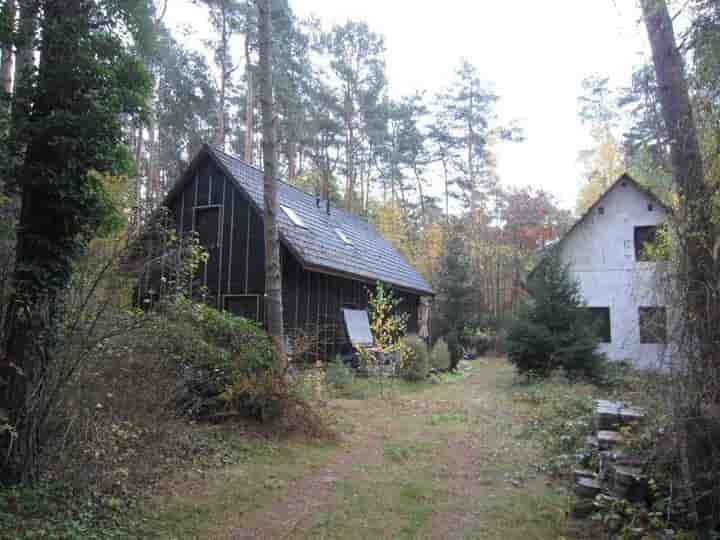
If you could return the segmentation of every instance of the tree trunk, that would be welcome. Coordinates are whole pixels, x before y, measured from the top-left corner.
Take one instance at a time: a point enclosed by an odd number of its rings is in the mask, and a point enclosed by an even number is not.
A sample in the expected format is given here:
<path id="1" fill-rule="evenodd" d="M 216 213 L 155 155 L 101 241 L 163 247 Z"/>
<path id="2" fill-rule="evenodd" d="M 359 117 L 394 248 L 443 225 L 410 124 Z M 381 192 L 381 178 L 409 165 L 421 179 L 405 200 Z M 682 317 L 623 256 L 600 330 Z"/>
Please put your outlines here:
<path id="1" fill-rule="evenodd" d="M 286 144 L 286 150 L 288 165 L 288 182 L 292 183 L 297 175 L 297 156 L 296 145 L 295 141 L 291 138 L 289 138 Z"/>
<path id="2" fill-rule="evenodd" d="M 266 321 L 268 330 L 281 357 L 281 362 L 285 363 L 282 292 L 282 280 L 279 247 L 279 236 L 277 220 L 277 193 L 275 180 L 277 165 L 275 133 L 275 121 L 273 109 L 272 67 L 273 55 L 271 7 L 271 0 L 256 0 L 259 12 L 259 67 L 262 117 L 264 177 L 264 210 L 265 268 Z"/>
<path id="3" fill-rule="evenodd" d="M 39 471 L 39 454 L 43 441 L 48 408 L 48 372 L 62 329 L 62 302 L 59 295 L 69 282 L 73 261 L 68 252 L 77 235 L 77 216 L 63 209 L 63 190 L 50 180 L 56 174 L 61 177 L 71 156 L 68 146 L 55 143 L 55 139 L 40 131 L 28 144 L 27 156 L 19 180 L 22 191 L 22 201 L 17 238 L 14 294 L 8 309 L 3 356 L 0 360 L 0 378 L 6 383 L 0 389 L 0 409 L 6 411 L 14 432 L 0 433 L 0 477 L 5 482 L 27 482 L 36 478 Z M 77 93 L 85 89 L 76 77 L 58 78 L 60 72 L 73 73 L 73 60 L 78 55 L 76 40 L 67 38 L 71 29 L 82 35 L 88 31 L 88 21 L 81 0 L 47 0 L 44 4 L 43 37 L 38 85 L 41 90 L 34 104 L 34 111 L 38 118 L 49 117 L 70 110 Z"/>
<path id="4" fill-rule="evenodd" d="M 6 37 L 7 41 L 2 44 L 0 71 L 0 79 L 2 83 L 3 90 L 8 94 L 12 93 L 13 76 L 14 66 L 13 41 L 12 37 L 14 34 L 15 24 L 17 12 L 15 0 L 7 0 L 0 15 L 2 19 L 3 23 L 7 25 L 8 33 Z"/>
<path id="5" fill-rule="evenodd" d="M 226 134 L 225 123 L 226 101 L 226 87 L 229 74 L 228 63 L 227 59 L 229 43 L 228 42 L 228 35 L 227 16 L 225 2 L 221 0 L 220 4 L 221 26 L 221 65 L 219 97 L 217 116 L 218 125 L 215 140 L 216 145 L 224 149 Z"/>
<path id="6" fill-rule="evenodd" d="M 708 237 L 707 227 L 710 222 L 707 188 L 704 179 L 703 162 L 687 85 L 684 75 L 684 63 L 676 44 L 672 22 L 665 0 L 642 0 L 642 9 L 653 58 L 663 116 L 669 138 L 673 176 L 681 198 L 682 218 L 687 227 L 688 242 L 685 260 L 687 276 L 693 282 L 699 285 L 707 282 L 704 278 L 709 276 L 713 266 L 711 253 L 712 239 Z"/>
<path id="7" fill-rule="evenodd" d="M 698 523 L 698 510 L 693 486 L 699 472 L 688 457 L 688 419 L 702 416 L 705 391 L 716 369 L 714 356 L 718 337 L 718 300 L 716 294 L 716 271 L 712 250 L 715 236 L 711 216 L 711 196 L 705 182 L 702 157 L 687 84 L 684 73 L 684 63 L 676 44 L 672 20 L 665 0 L 641 0 L 642 12 L 652 52 L 662 113 L 669 140 L 673 177 L 680 196 L 679 234 L 680 238 L 680 286 L 686 285 L 684 313 L 691 351 L 688 356 L 690 378 L 687 382 L 689 390 L 683 393 L 676 420 L 679 430 L 679 445 L 681 469 L 689 507 L 689 517 L 695 526 L 702 529 L 703 538 L 707 536 L 707 527 Z"/>
<path id="8" fill-rule="evenodd" d="M 35 41 L 37 30 L 37 23 L 39 7 L 39 0 L 19 0 L 19 17 L 17 37 L 16 42 L 15 83 L 16 89 L 27 73 L 26 71 L 34 65 Z"/>
<path id="9" fill-rule="evenodd" d="M 246 73 L 247 83 L 246 109 L 245 114 L 245 130 L 244 153 L 244 159 L 248 164 L 252 164 L 253 156 L 254 101 L 254 88 L 253 71 L 251 62 L 250 47 L 250 40 L 249 21 L 247 30 L 246 28 L 245 45 Z"/>

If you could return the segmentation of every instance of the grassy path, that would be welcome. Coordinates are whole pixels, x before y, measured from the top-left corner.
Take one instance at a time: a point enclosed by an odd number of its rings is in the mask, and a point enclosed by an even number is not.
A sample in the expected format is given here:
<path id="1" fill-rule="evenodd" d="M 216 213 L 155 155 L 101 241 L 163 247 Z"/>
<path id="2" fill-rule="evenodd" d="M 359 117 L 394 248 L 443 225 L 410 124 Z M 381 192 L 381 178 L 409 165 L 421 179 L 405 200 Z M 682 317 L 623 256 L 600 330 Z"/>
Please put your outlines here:
<path id="1" fill-rule="evenodd" d="M 503 360 L 475 360 L 464 378 L 445 384 L 436 384 L 411 393 L 390 390 L 385 396 L 359 400 L 332 400 L 325 405 L 333 411 L 342 435 L 339 445 L 317 446 L 299 443 L 282 443 L 250 449 L 247 462 L 211 472 L 177 478 L 152 502 L 153 528 L 160 538 L 277 539 L 481 539 L 525 540 L 558 539 L 562 534 L 566 498 L 533 472 L 539 456 L 534 444 L 522 436 L 525 409 L 511 400 L 512 370 Z"/>

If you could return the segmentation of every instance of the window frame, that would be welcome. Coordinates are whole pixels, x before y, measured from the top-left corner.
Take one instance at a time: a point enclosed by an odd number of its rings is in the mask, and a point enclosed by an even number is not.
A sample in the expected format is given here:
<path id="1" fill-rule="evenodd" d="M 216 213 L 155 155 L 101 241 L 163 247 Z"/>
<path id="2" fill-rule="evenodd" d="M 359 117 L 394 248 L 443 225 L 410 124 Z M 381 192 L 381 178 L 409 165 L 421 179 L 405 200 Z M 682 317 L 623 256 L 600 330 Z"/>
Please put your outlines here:
<path id="1" fill-rule="evenodd" d="M 665 345 L 668 343 L 667 306 L 638 306 L 638 325 L 640 344 L 645 345 Z M 657 317 L 657 313 L 662 313 L 662 331 L 661 335 L 656 335 L 655 332 L 661 326 L 652 318 Z M 652 328 L 646 328 L 652 322 L 653 324 Z"/>
<path id="2" fill-rule="evenodd" d="M 193 232 L 198 232 L 198 239 L 202 247 L 208 250 L 211 250 L 221 248 L 222 242 L 223 206 L 218 204 L 212 205 L 193 206 L 192 227 Z M 200 232 L 197 228 L 198 224 L 198 214 L 203 211 L 210 211 L 215 209 L 217 212 L 217 228 L 216 243 L 211 246 L 207 246 L 202 243 L 202 239 L 200 237 Z"/>
<path id="3" fill-rule="evenodd" d="M 355 245 L 353 241 L 345 232 L 338 228 L 335 228 L 335 230 L 336 234 L 345 245 L 351 246 Z"/>
<path id="4" fill-rule="evenodd" d="M 638 262 L 654 262 L 655 258 L 651 258 L 644 254 L 646 245 L 656 243 L 658 230 L 658 225 L 646 225 L 644 226 L 634 226 L 633 231 L 633 236 L 635 256 L 635 260 Z M 652 231 L 652 240 L 648 240 L 649 237 L 642 238 L 641 236 L 648 231 Z"/>
<path id="5" fill-rule="evenodd" d="M 223 295 L 223 302 L 222 306 L 223 310 L 233 314 L 262 324 L 261 317 L 261 295 L 247 293 L 249 294 L 227 294 Z M 235 299 L 255 299 L 255 318 L 249 318 L 244 315 L 237 314 L 228 308 L 228 300 L 232 300 Z"/>
<path id="6" fill-rule="evenodd" d="M 610 306 L 587 306 L 586 309 L 592 319 L 594 325 L 597 323 L 599 314 L 602 313 L 604 319 L 606 313 L 606 322 L 602 320 L 601 334 L 597 336 L 601 344 L 608 344 L 612 343 L 612 319 Z M 603 331 L 607 329 L 606 333 Z"/>
<path id="7" fill-rule="evenodd" d="M 285 205 L 279 205 L 282 210 L 294 225 L 302 228 L 307 229 L 307 226 L 304 221 L 295 211 L 295 210 Z"/>

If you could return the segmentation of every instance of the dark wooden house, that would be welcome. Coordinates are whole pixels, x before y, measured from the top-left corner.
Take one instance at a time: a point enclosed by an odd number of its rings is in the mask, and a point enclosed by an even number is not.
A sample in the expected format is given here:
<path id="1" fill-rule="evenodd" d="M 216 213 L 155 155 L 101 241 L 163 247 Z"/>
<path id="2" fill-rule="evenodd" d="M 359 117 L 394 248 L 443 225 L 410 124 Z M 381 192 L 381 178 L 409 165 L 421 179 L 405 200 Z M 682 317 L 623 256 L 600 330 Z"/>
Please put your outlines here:
<path id="1" fill-rule="evenodd" d="M 401 298 L 401 309 L 409 314 L 408 330 L 417 333 L 421 298 L 433 296 L 433 290 L 411 265 L 367 222 L 284 182 L 278 182 L 278 215 L 280 235 L 285 329 L 288 335 L 313 341 L 317 356 L 326 358 L 348 347 L 342 317 L 342 308 L 367 309 L 368 291 L 378 282 L 384 283 Z M 205 302 L 259 322 L 264 322 L 264 305 L 263 172 L 230 155 L 206 144 L 168 194 L 166 204 L 174 216 L 179 234 L 197 231 L 201 242 L 209 250 L 209 258 L 193 286 L 206 291 Z"/>

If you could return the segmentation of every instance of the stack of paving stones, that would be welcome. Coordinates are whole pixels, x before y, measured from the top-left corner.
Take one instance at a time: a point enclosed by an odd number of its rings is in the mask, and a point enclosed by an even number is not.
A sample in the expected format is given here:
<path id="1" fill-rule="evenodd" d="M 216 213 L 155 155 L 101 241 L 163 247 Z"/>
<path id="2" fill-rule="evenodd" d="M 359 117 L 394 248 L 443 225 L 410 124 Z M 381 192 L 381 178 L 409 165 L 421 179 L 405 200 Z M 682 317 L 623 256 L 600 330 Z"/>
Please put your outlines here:
<path id="1" fill-rule="evenodd" d="M 643 500 L 645 496 L 647 487 L 643 472 L 644 461 L 642 456 L 632 455 L 623 445 L 622 427 L 635 425 L 643 421 L 644 412 L 622 402 L 602 400 L 596 400 L 595 405 L 594 421 L 595 434 L 587 438 L 585 456 L 598 455 L 597 466 L 591 469 L 579 467 L 574 471 L 576 492 L 581 498 L 592 499 L 601 493 L 635 502 Z"/>

